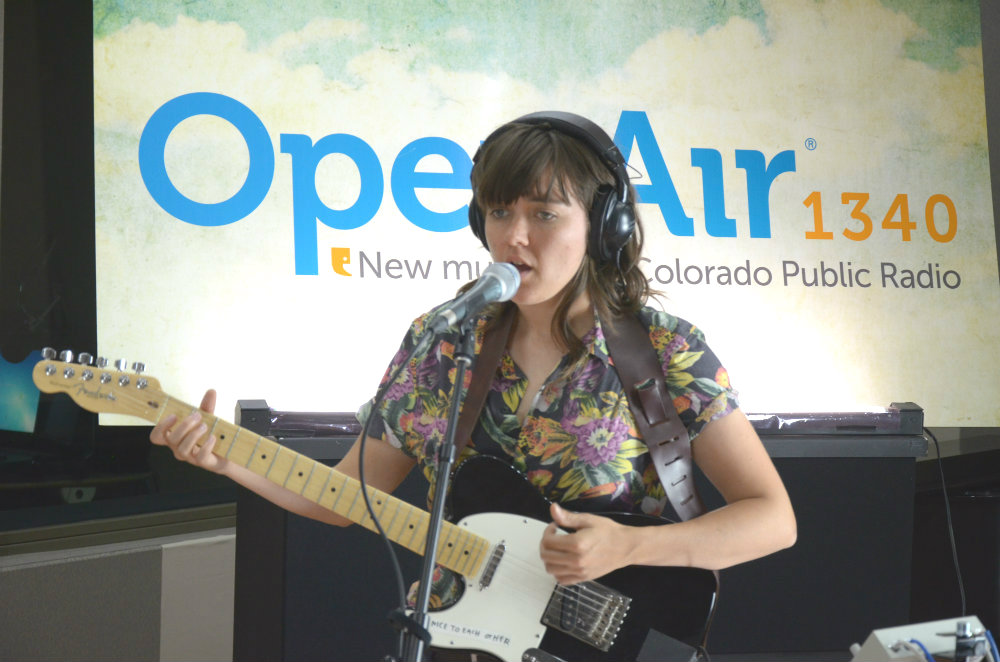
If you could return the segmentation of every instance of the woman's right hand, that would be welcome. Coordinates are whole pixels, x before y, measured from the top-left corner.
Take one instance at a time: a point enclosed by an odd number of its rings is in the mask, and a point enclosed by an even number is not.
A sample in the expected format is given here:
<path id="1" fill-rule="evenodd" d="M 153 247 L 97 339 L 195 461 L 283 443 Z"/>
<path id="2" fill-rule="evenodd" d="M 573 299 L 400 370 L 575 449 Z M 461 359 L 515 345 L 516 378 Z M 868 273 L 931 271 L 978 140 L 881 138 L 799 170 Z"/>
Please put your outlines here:
<path id="1" fill-rule="evenodd" d="M 216 473 L 224 473 L 228 461 L 212 453 L 217 438 L 213 435 L 206 436 L 208 429 L 199 412 L 194 412 L 181 420 L 171 414 L 158 423 L 150 432 L 150 439 L 153 444 L 167 446 L 177 459 Z M 216 405 L 216 392 L 210 389 L 205 393 L 200 406 L 200 410 L 207 413 L 213 413 Z"/>

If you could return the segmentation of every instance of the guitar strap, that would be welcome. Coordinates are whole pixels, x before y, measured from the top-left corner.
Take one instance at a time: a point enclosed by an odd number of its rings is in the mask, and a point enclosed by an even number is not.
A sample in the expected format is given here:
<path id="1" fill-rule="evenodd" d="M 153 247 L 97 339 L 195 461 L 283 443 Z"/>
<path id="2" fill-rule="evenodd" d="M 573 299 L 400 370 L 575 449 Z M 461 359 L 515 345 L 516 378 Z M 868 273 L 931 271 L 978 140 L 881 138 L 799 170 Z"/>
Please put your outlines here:
<path id="1" fill-rule="evenodd" d="M 704 504 L 697 493 L 694 481 L 690 438 L 669 395 L 658 356 L 650 340 L 648 331 L 635 315 L 627 315 L 608 322 L 602 321 L 602 327 L 613 364 L 625 389 L 627 400 L 643 440 L 647 446 L 668 499 L 680 520 L 687 520 L 705 512 Z M 513 323 L 515 306 L 507 305 L 496 325 L 486 331 L 456 428 L 456 457 L 469 441 L 498 367 Z"/>
<path id="2" fill-rule="evenodd" d="M 690 437 L 669 394 L 658 355 L 650 339 L 648 331 L 635 315 L 627 315 L 607 321 L 601 320 L 608 350 L 623 386 L 637 426 L 648 448 L 659 478 L 668 499 L 680 520 L 687 520 L 705 513 L 705 507 L 695 487 Z"/>
<path id="3" fill-rule="evenodd" d="M 466 394 L 456 426 L 455 443 L 455 458 L 459 457 L 461 452 L 471 439 L 471 435 L 483 407 L 497 369 L 500 363 L 515 316 L 516 307 L 508 303 L 504 308 L 496 324 L 486 330 L 480 350 L 473 367 L 471 382 Z"/>

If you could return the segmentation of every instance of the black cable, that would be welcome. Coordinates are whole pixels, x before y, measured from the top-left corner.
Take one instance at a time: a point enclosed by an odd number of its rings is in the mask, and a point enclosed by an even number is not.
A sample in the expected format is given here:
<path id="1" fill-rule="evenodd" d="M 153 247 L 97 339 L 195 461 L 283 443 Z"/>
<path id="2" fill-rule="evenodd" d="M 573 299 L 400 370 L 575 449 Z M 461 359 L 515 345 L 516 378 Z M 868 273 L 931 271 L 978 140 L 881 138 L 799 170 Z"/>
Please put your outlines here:
<path id="1" fill-rule="evenodd" d="M 957 548 L 951 512 L 950 501 L 948 495 L 948 491 L 943 469 L 943 463 L 939 443 L 936 437 L 928 428 L 924 428 L 924 432 L 933 440 L 937 455 L 937 463 L 939 471 L 944 499 L 945 513 L 953 560 L 960 597 L 961 608 L 960 615 L 965 616 L 967 611 L 965 590 L 957 552 Z"/>
<path id="2" fill-rule="evenodd" d="M 424 345 L 432 339 L 433 333 L 427 333 L 415 346 L 405 360 L 401 360 L 378 390 L 372 402 L 372 406 L 361 430 L 359 445 L 358 476 L 360 481 L 362 494 L 367 511 L 377 531 L 387 548 L 396 581 L 400 610 L 406 610 L 406 591 L 402 574 L 401 566 L 391 541 L 385 532 L 375 513 L 368 494 L 367 484 L 364 471 L 365 457 L 365 450 L 370 422 L 375 415 L 388 389 L 395 381 L 403 367 L 407 365 L 409 357 L 423 349 Z M 403 647 L 405 632 L 401 631 L 399 637 L 397 659 L 401 660 L 403 656 Z"/>

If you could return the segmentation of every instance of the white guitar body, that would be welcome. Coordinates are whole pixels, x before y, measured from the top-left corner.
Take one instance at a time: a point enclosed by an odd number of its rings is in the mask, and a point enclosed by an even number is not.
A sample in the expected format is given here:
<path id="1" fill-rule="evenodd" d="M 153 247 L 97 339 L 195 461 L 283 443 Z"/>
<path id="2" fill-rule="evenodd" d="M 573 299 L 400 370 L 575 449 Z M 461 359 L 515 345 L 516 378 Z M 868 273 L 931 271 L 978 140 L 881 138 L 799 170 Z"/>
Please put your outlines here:
<path id="1" fill-rule="evenodd" d="M 502 513 L 483 513 L 466 517 L 457 524 L 493 541 L 495 546 L 504 546 L 503 554 L 488 585 L 481 588 L 479 584 L 488 567 L 476 577 L 465 578 L 465 591 L 458 603 L 447 609 L 429 613 L 429 629 L 434 647 L 477 650 L 487 652 L 507 661 L 520 660 L 524 651 L 539 646 L 546 629 L 542 622 L 543 614 L 557 584 L 554 578 L 546 572 L 539 554 L 539 543 L 546 526 L 544 522 L 517 515 Z"/>

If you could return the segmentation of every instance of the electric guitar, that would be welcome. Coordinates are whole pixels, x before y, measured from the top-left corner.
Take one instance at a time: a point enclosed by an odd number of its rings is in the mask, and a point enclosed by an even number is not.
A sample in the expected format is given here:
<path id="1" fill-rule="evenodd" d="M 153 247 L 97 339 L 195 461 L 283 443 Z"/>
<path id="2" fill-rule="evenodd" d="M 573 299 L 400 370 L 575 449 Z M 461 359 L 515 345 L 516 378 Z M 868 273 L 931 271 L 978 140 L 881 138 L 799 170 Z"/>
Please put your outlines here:
<path id="1" fill-rule="evenodd" d="M 628 566 L 595 580 L 562 587 L 545 570 L 538 553 L 539 540 L 549 520 L 548 503 L 520 473 L 498 458 L 479 456 L 463 462 L 454 472 L 449 507 L 455 523 L 443 522 L 437 549 L 437 562 L 463 576 L 464 590 L 457 604 L 428 616 L 433 647 L 473 651 L 508 662 L 573 660 L 604 661 L 635 660 L 648 637 L 659 633 L 693 646 L 703 645 L 714 610 L 718 583 L 714 572 L 693 568 Z M 260 435 L 202 412 L 205 423 L 217 439 L 213 452 L 303 496 L 368 529 L 377 530 L 364 503 L 360 482 Z M 90 412 L 132 415 L 154 423 L 171 413 L 182 419 L 198 408 L 163 394 L 155 378 L 112 368 L 56 360 L 49 349 L 32 371 L 33 382 L 44 393 L 65 393 Z M 389 539 L 422 556 L 430 517 L 426 511 L 370 487 L 366 489 L 376 515 Z M 629 525 L 664 524 L 666 520 L 640 515 L 616 513 L 606 515 Z"/>

